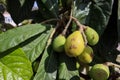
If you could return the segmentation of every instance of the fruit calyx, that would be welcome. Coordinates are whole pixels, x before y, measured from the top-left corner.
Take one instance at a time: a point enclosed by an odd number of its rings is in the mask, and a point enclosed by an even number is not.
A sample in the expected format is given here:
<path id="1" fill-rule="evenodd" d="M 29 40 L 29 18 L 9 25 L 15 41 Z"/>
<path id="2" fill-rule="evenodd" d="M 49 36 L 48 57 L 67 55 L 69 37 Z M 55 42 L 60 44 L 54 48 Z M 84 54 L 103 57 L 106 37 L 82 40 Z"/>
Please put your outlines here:
<path id="1" fill-rule="evenodd" d="M 103 64 L 95 64 L 91 69 L 89 73 L 91 78 L 93 78 L 95 80 L 107 80 L 110 74 L 109 67 L 107 65 Z"/>

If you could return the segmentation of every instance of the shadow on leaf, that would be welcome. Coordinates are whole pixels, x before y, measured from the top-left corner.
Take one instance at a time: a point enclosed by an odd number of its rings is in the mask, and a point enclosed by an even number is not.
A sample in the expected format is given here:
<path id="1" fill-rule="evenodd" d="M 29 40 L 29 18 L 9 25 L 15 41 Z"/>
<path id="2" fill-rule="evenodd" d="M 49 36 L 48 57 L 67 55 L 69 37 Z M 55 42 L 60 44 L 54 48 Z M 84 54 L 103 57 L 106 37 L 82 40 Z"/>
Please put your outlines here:
<path id="1" fill-rule="evenodd" d="M 57 60 L 57 54 L 54 53 L 52 49 L 51 45 L 50 45 L 47 50 L 47 55 L 46 53 L 47 58 L 45 60 L 45 71 L 49 73 L 52 73 L 56 71 L 57 69 L 57 63 L 58 65 Z"/>
<path id="2" fill-rule="evenodd" d="M 80 80 L 80 77 L 76 76 L 74 76 L 69 80 Z"/>
<path id="3" fill-rule="evenodd" d="M 59 56 L 60 65 L 61 63 L 65 63 L 67 67 L 68 70 L 72 71 L 77 70 L 76 65 L 76 59 L 72 57 L 68 57 L 65 53 L 61 53 Z"/>

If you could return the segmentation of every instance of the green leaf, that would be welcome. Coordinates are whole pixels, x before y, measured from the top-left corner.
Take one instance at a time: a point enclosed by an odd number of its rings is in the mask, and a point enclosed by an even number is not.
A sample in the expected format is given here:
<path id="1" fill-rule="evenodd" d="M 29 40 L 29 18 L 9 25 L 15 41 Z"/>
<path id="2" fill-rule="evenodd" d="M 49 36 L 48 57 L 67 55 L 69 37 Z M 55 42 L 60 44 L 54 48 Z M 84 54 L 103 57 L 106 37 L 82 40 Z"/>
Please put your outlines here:
<path id="1" fill-rule="evenodd" d="M 90 8 L 90 4 L 92 4 L 88 1 L 90 0 L 87 1 L 89 2 L 84 2 L 81 0 L 74 0 L 72 10 L 73 17 L 77 18 L 80 22 L 80 23 L 85 24 L 86 17 L 88 16 Z"/>
<path id="2" fill-rule="evenodd" d="M 58 9 L 59 11 L 58 6 L 58 0 L 37 0 L 38 5 L 40 12 L 41 15 L 39 16 L 42 17 L 44 19 L 57 18 L 58 18 Z M 48 13 L 49 13 L 49 14 L 48 15 Z"/>
<path id="3" fill-rule="evenodd" d="M 24 50 L 27 56 L 30 60 L 31 61 L 33 62 L 35 60 L 41 55 L 46 45 L 47 39 L 48 41 L 49 36 L 53 29 L 52 28 L 46 32 L 44 32 L 44 33 L 39 35 L 39 37 L 34 40 L 30 43 L 24 46 L 23 45 L 23 50 Z M 49 27 L 49 26 L 48 25 L 48 27 Z"/>
<path id="4" fill-rule="evenodd" d="M 0 0 L 0 3 L 6 4 L 6 0 Z"/>
<path id="5" fill-rule="evenodd" d="M 44 3 L 42 4 L 45 4 L 46 8 L 57 18 L 58 18 L 58 0 L 40 0 Z"/>
<path id="6" fill-rule="evenodd" d="M 90 6 L 90 10 L 86 20 L 86 24 L 95 29 L 99 34 L 99 35 L 103 34 L 104 30 L 105 30 L 109 20 L 109 18 L 112 12 L 113 1 L 111 0 L 93 0 L 96 2 L 92 2 L 92 4 Z"/>
<path id="7" fill-rule="evenodd" d="M 59 60 L 60 62 L 58 74 L 59 78 L 58 80 L 80 80 L 79 73 L 76 67 L 76 62 L 75 58 L 71 58 L 66 55 L 65 56 L 65 52 L 64 54 L 60 54 L 59 56 Z"/>
<path id="8" fill-rule="evenodd" d="M 109 61 L 112 62 L 116 62 L 116 57 L 118 54 L 117 50 L 116 49 L 117 45 L 118 46 L 117 40 L 118 42 L 118 33 L 120 33 L 116 30 L 118 30 L 117 27 L 117 20 L 118 16 L 117 18 L 117 12 L 118 14 L 116 6 L 118 3 L 117 1 L 114 1 L 113 6 L 112 13 L 109 20 L 108 24 L 104 32 L 100 37 L 99 43 L 95 46 L 93 47 L 95 47 L 94 52 L 96 54 L 94 60 L 97 64 L 98 63 Z"/>
<path id="9" fill-rule="evenodd" d="M 55 80 L 56 79 L 57 71 L 57 56 L 54 52 L 53 54 L 53 50 L 51 46 L 47 47 L 49 48 L 46 48 L 43 54 L 42 58 L 40 62 L 40 64 L 38 68 L 37 73 L 36 72 L 35 76 L 33 80 Z"/>
<path id="10" fill-rule="evenodd" d="M 108 24 L 109 18 L 111 14 L 112 10 L 113 2 L 112 0 L 92 0 L 94 1 L 87 0 L 83 1 L 85 0 L 75 0 L 73 4 L 72 11 L 73 9 L 73 16 L 77 18 L 80 22 L 81 23 L 89 26 L 95 29 L 99 34 L 100 35 L 103 33 L 106 28 L 107 24 Z"/>
<path id="11" fill-rule="evenodd" d="M 22 50 L 23 49 L 18 48 L 20 49 L 18 49 L 7 55 L 1 58 L 0 59 L 0 80 L 30 80 L 33 74 L 31 63 L 27 58 L 25 54 Z"/>
<path id="12" fill-rule="evenodd" d="M 22 6 L 23 6 L 26 0 L 19 0 L 19 1 L 21 5 Z"/>
<path id="13" fill-rule="evenodd" d="M 1 45 L 0 49 L 0 53 L 9 49 L 18 45 L 22 42 L 23 42 L 29 38 L 38 34 L 43 33 L 41 32 L 45 31 L 46 27 L 40 24 L 31 24 L 27 25 L 19 27 L 12 29 L 0 34 L 0 47 Z"/>

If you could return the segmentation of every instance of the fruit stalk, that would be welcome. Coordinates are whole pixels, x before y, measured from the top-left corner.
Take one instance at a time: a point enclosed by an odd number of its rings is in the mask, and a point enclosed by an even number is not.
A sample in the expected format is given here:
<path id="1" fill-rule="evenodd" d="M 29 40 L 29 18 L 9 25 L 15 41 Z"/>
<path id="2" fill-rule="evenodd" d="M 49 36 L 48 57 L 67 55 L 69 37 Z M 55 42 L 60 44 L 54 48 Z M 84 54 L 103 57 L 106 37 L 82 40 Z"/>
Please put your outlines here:
<path id="1" fill-rule="evenodd" d="M 66 32 L 72 20 L 71 15 L 72 17 L 72 11 L 71 9 L 70 17 L 68 22 L 66 26 L 65 27 L 65 28 L 62 33 L 63 36 L 67 35 L 66 34 Z"/>
<path id="2" fill-rule="evenodd" d="M 57 23 L 55 28 L 53 28 L 53 30 L 47 42 L 46 48 L 49 48 L 47 47 L 51 44 L 52 38 L 54 34 L 59 26 L 59 22 Z"/>
<path id="3" fill-rule="evenodd" d="M 110 62 L 109 62 L 104 63 L 108 66 L 111 66 L 116 67 L 120 69 L 120 65 L 118 65 L 114 63 Z"/>
<path id="4" fill-rule="evenodd" d="M 80 31 L 81 32 L 85 42 L 85 47 L 87 45 L 87 41 L 86 36 L 84 33 L 84 29 L 87 28 L 79 22 L 76 18 L 71 16 L 71 17 L 79 27 Z"/>
<path id="5" fill-rule="evenodd" d="M 44 24 L 48 22 L 55 21 L 59 21 L 59 19 L 53 19 L 55 18 L 47 20 L 46 20 L 42 22 L 39 23 Z"/>

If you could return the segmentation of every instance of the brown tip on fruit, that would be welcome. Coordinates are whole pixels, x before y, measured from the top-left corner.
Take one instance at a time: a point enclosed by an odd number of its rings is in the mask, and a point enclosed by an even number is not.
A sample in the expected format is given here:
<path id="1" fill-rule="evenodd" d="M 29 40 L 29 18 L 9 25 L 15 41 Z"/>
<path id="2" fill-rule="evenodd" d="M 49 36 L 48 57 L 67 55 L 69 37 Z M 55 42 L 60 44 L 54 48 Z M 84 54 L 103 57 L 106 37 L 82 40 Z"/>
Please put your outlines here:
<path id="1" fill-rule="evenodd" d="M 94 56 L 93 51 L 90 55 L 92 59 Z"/>

